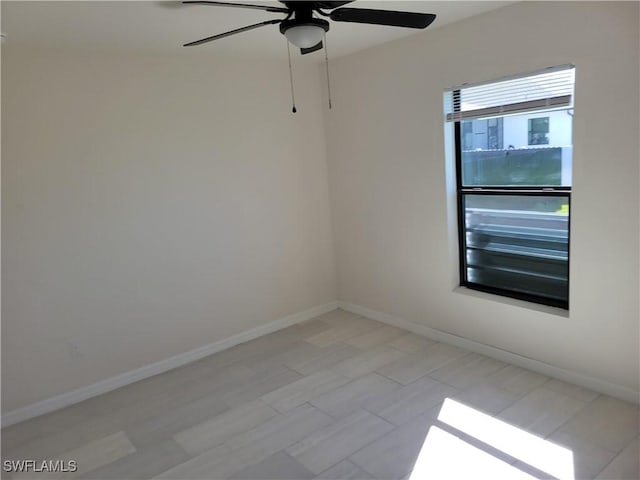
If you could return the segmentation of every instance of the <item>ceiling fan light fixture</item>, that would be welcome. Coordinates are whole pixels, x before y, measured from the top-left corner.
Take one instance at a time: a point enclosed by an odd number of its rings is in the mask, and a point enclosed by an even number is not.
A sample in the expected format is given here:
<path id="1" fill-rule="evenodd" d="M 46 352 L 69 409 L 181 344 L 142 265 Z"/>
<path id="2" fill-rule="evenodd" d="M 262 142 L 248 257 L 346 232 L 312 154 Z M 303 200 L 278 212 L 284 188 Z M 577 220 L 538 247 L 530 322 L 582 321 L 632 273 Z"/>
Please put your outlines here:
<path id="1" fill-rule="evenodd" d="M 280 29 L 290 43 L 299 48 L 310 48 L 316 45 L 323 40 L 325 32 L 329 30 L 329 23 L 321 19 L 314 18 L 303 22 L 293 20 L 289 21 L 285 21 L 281 23 Z"/>
<path id="2" fill-rule="evenodd" d="M 324 30 L 320 27 L 313 25 L 299 25 L 301 26 L 290 27 L 285 33 L 287 40 L 292 44 L 300 48 L 308 48 L 312 47 L 321 41 L 324 35 Z"/>

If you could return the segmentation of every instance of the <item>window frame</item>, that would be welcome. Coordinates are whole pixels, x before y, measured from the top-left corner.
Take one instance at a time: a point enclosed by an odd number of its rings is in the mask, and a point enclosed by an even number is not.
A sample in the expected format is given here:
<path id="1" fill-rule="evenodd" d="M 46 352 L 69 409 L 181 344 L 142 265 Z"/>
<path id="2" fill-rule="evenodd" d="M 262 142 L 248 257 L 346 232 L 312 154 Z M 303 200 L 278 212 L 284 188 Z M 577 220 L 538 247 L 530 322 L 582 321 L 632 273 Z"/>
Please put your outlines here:
<path id="1" fill-rule="evenodd" d="M 528 119 L 528 146 L 535 145 L 549 145 L 549 140 L 548 136 L 550 132 L 550 116 L 540 117 L 532 118 Z M 536 120 L 546 120 L 546 131 L 542 132 L 538 132 L 532 129 Z M 537 133 L 544 133 L 546 142 L 540 143 L 532 143 L 532 135 L 535 135 Z"/>
<path id="2" fill-rule="evenodd" d="M 454 143 L 456 186 L 456 202 L 458 218 L 459 268 L 460 286 L 487 293 L 569 310 L 571 243 L 571 186 L 504 186 L 500 185 L 474 186 L 465 187 L 463 183 L 462 160 L 462 143 L 461 124 L 466 119 L 459 117 L 452 121 L 454 130 Z M 472 282 L 468 280 L 465 197 L 467 194 L 482 195 L 550 196 L 566 197 L 569 208 L 567 231 L 567 297 L 566 301 L 548 297 L 505 289 Z M 460 105 L 460 87 L 452 90 L 455 105 Z M 454 114 L 460 112 L 458 107 L 454 107 Z"/>

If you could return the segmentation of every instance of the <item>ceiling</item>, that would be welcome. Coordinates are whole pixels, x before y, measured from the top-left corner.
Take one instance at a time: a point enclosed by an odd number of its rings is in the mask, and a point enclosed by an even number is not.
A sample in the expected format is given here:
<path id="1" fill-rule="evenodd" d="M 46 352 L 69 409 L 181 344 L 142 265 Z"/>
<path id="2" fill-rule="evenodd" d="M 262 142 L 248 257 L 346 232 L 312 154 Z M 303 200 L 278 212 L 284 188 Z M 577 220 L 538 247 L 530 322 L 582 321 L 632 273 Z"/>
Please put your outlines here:
<path id="1" fill-rule="evenodd" d="M 194 40 L 266 20 L 279 18 L 283 15 L 258 10 L 196 5 L 183 5 L 177 1 L 1 1 L 1 29 L 6 38 L 3 47 L 18 46 L 50 47 L 107 51 L 142 51 L 160 53 L 239 55 L 283 58 L 286 54 L 286 42 L 275 24 L 195 47 L 183 48 L 182 44 Z M 436 20 L 427 30 L 492 10 L 513 2 L 507 1 L 381 1 L 359 0 L 350 7 L 374 8 L 432 13 L 437 15 Z M 423 31 L 392 27 L 332 22 L 327 42 L 329 56 L 335 58 L 406 36 L 425 33 Z M 325 58 L 321 51 L 302 57 L 309 61 L 320 61 Z M 256 3 L 282 6 L 277 1 L 235 0 L 239 3 Z"/>

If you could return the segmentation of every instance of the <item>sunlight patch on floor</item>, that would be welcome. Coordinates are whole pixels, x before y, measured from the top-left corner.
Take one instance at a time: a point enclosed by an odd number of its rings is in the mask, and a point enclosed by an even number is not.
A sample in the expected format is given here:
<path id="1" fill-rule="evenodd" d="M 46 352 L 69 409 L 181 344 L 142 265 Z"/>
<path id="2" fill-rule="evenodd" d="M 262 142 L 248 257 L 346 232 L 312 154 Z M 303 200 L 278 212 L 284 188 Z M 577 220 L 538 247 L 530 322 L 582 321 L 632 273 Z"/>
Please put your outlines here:
<path id="1" fill-rule="evenodd" d="M 495 480 L 531 480 L 535 478 L 488 453 L 443 430 L 436 426 L 431 426 L 409 480 L 422 480 L 430 478 L 445 478 L 460 479 L 485 478 Z"/>
<path id="2" fill-rule="evenodd" d="M 571 450 L 562 447 L 451 399 L 445 399 L 437 420 L 442 423 L 443 429 L 435 425 L 430 428 L 410 478 L 416 480 L 427 478 L 456 478 L 529 479 L 536 478 L 492 454 L 490 450 L 495 449 L 538 470 L 546 475 L 562 480 L 574 480 L 573 454 Z M 452 429 L 467 435 L 489 447 L 485 449 L 480 448 L 451 433 Z"/>

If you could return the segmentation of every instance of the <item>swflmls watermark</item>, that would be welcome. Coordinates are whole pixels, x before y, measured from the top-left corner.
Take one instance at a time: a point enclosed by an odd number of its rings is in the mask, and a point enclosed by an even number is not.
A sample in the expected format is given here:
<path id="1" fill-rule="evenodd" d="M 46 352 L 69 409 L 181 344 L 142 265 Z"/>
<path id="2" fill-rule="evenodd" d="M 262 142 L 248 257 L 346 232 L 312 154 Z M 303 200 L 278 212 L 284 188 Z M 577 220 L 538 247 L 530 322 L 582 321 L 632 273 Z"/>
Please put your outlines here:
<path id="1" fill-rule="evenodd" d="M 36 473 L 41 473 L 45 472 L 54 473 L 72 473 L 78 470 L 77 460 L 39 460 L 26 459 L 22 460 L 3 460 L 3 470 L 8 473 L 25 473 L 29 472 Z"/>

